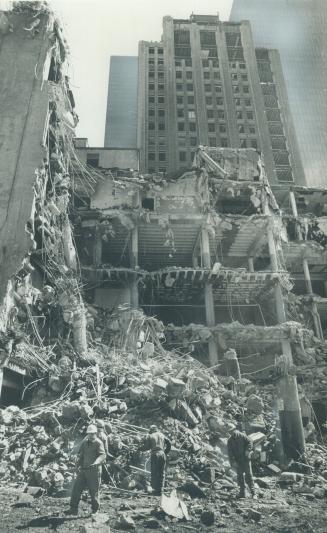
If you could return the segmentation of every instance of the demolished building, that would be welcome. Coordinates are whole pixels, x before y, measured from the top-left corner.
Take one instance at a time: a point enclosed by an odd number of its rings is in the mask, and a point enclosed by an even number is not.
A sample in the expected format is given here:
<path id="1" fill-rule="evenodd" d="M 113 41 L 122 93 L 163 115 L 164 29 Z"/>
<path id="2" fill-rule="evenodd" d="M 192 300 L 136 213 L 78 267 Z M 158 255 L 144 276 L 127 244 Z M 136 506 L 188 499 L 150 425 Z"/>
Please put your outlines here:
<path id="1" fill-rule="evenodd" d="M 327 379 L 324 335 L 326 286 L 324 220 L 326 191 L 301 187 L 271 189 L 261 156 L 256 150 L 198 147 L 192 167 L 173 175 L 139 173 L 138 151 L 91 148 L 73 135 L 77 117 L 65 67 L 67 48 L 57 21 L 42 3 L 18 3 L 13 11 L 1 15 L 0 69 L 4 52 L 23 58 L 17 79 L 4 68 L 4 88 L 0 94 L 9 115 L 2 121 L 0 173 L 3 196 L 1 240 L 1 303 L 0 336 L 2 379 L 1 406 L 11 405 L 0 414 L 5 428 L 0 470 L 8 480 L 12 475 L 48 488 L 59 472 L 67 484 L 72 480 L 67 468 L 71 451 L 89 417 L 100 416 L 114 426 L 112 446 L 117 448 L 119 479 L 131 457 L 118 450 L 146 430 L 140 424 L 158 419 L 175 433 L 175 445 L 191 454 L 185 466 L 204 456 L 207 463 L 226 473 L 221 442 L 233 425 L 234 415 L 244 410 L 255 381 L 267 383 L 265 410 L 274 432 L 280 422 L 286 459 L 297 458 L 305 451 L 296 376 L 301 378 L 304 392 L 312 399 L 312 375 L 323 385 Z M 17 450 L 11 443 L 13 418 L 25 429 Z M 314 397 L 322 424 L 326 419 L 325 389 Z M 242 379 L 233 370 L 236 351 Z M 30 83 L 19 90 L 20 75 Z M 22 411 L 11 404 L 28 407 Z M 190 431 L 197 428 L 196 438 Z"/>

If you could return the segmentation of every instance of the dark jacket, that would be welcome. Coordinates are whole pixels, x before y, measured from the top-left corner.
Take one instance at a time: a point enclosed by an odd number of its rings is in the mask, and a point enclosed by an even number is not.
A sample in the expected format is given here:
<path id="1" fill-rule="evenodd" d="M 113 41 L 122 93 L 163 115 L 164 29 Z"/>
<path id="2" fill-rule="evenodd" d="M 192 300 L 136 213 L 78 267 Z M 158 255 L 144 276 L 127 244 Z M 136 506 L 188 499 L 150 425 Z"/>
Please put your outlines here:
<path id="1" fill-rule="evenodd" d="M 247 453 L 252 452 L 252 443 L 249 437 L 243 432 L 236 430 L 229 438 L 227 443 L 229 460 L 231 464 L 234 463 L 240 463 L 248 460 Z"/>
<path id="2" fill-rule="evenodd" d="M 143 450 L 151 450 L 152 453 L 159 451 L 163 451 L 168 454 L 171 448 L 171 444 L 170 440 L 163 435 L 160 431 L 156 431 L 158 432 L 151 433 L 145 438 L 142 447 Z"/>

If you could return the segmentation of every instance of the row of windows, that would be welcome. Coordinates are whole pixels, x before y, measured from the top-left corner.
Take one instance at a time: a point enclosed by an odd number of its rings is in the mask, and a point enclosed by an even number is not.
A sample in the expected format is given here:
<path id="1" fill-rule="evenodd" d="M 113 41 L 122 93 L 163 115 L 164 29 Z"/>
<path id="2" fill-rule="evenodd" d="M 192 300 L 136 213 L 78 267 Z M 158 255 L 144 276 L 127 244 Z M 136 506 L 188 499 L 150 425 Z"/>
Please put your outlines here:
<path id="1" fill-rule="evenodd" d="M 192 92 L 194 89 L 193 83 L 187 83 L 186 86 L 186 90 Z M 183 91 L 184 87 L 183 84 L 178 83 L 177 85 L 176 83 L 176 90 L 179 91 Z"/>
<path id="2" fill-rule="evenodd" d="M 190 70 L 185 72 L 186 78 L 186 79 L 190 80 L 193 79 L 193 72 Z M 175 74 L 177 79 L 182 79 L 182 76 L 183 72 L 181 71 L 176 71 L 176 73 Z"/>
<path id="3" fill-rule="evenodd" d="M 165 101 L 165 100 L 164 96 L 159 96 L 157 97 L 157 101 L 159 104 L 163 104 Z M 156 100 L 155 96 L 149 96 L 148 99 L 149 104 L 154 104 Z"/>
<path id="4" fill-rule="evenodd" d="M 236 98 L 235 100 L 235 104 L 238 108 L 240 106 L 251 107 L 252 104 L 251 99 L 244 99 Z"/>
<path id="5" fill-rule="evenodd" d="M 233 81 L 237 81 L 240 80 L 244 81 L 248 81 L 248 75 L 246 74 L 241 74 L 241 75 L 237 73 L 233 73 L 232 75 L 231 73 L 231 77 Z"/>
<path id="6" fill-rule="evenodd" d="M 148 89 L 151 90 L 155 90 L 155 84 L 151 83 L 148 85 Z M 163 91 L 164 89 L 164 84 L 158 84 L 158 91 Z"/>
<path id="7" fill-rule="evenodd" d="M 158 79 L 163 79 L 164 77 L 164 72 L 162 71 L 158 71 L 157 74 Z M 149 71 L 148 76 L 151 79 L 155 78 L 155 72 L 153 71 Z"/>
<path id="8" fill-rule="evenodd" d="M 239 93 L 240 91 L 240 86 L 238 85 L 233 85 L 233 92 L 235 93 Z M 243 93 L 248 94 L 249 94 L 250 90 L 249 92 L 249 85 L 248 87 L 247 85 L 242 87 Z"/>
<path id="9" fill-rule="evenodd" d="M 153 55 L 153 53 L 154 55 L 156 50 L 158 55 L 163 55 L 164 52 L 163 48 L 156 48 L 152 47 L 147 50 L 149 50 L 149 54 Z"/>
<path id="10" fill-rule="evenodd" d="M 158 125 L 158 130 L 160 131 L 164 131 L 165 129 L 165 123 L 163 122 L 159 122 Z M 153 122 L 149 122 L 148 125 L 148 129 L 151 130 L 155 130 L 156 128 L 156 124 Z"/>
<path id="11" fill-rule="evenodd" d="M 190 58 L 187 58 L 183 59 L 175 59 L 175 66 L 180 67 L 182 66 L 184 60 L 184 65 L 187 67 L 192 67 L 192 59 Z"/>
<path id="12" fill-rule="evenodd" d="M 249 120 L 254 120 L 254 115 L 252 111 L 243 112 L 241 111 L 237 111 L 236 114 L 238 120 L 244 120 L 242 119 L 247 118 Z"/>
<path id="13" fill-rule="evenodd" d="M 155 65 L 156 63 L 159 65 L 164 65 L 164 60 L 160 58 L 157 59 L 157 63 L 156 61 L 154 58 L 149 58 L 148 63 L 149 66 Z"/>
<path id="14" fill-rule="evenodd" d="M 230 62 L 230 67 L 231 69 L 235 69 L 240 68 L 238 69 L 245 70 L 246 68 L 246 64 L 242 62 Z"/>
<path id="15" fill-rule="evenodd" d="M 159 152 L 158 156 L 158 160 L 162 162 L 166 161 L 166 152 Z M 153 161 L 156 160 L 156 153 L 154 152 L 149 152 L 148 155 L 148 159 L 149 161 Z"/>
<path id="16" fill-rule="evenodd" d="M 163 118 L 165 117 L 165 110 L 163 109 L 158 109 L 158 113 L 157 111 L 158 117 Z M 155 109 L 149 109 L 148 112 L 148 116 L 152 117 L 155 116 Z"/>

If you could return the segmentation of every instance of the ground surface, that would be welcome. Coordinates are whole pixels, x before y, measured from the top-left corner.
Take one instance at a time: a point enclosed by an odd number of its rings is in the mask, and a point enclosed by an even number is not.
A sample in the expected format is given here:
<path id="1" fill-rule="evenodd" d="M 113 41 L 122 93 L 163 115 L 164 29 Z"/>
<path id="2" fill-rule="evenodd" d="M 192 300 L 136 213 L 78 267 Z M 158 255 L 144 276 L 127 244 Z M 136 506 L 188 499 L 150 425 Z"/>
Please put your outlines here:
<path id="1" fill-rule="evenodd" d="M 231 494 L 212 492 L 211 499 L 185 499 L 190 515 L 189 522 L 182 522 L 162 516 L 157 519 L 157 528 L 146 527 L 149 520 L 155 519 L 151 512 L 158 507 L 159 498 L 142 494 L 127 494 L 111 491 L 105 486 L 102 491 L 102 512 L 109 514 L 111 533 L 120 531 L 115 527 L 118 515 L 125 513 L 133 517 L 136 525 L 134 530 L 138 533 L 157 531 L 164 531 L 178 533 L 193 531 L 202 532 L 214 532 L 220 530 L 227 532 L 249 532 L 258 531 L 262 532 L 303 533 L 325 533 L 327 529 L 327 499 L 309 501 L 306 496 L 294 495 L 289 491 L 277 489 L 263 491 L 262 496 L 257 500 L 250 499 L 238 500 Z M 0 531 L 7 533 L 22 531 L 43 533 L 48 531 L 69 532 L 80 532 L 81 526 L 91 523 L 90 510 L 87 500 L 81 503 L 79 517 L 66 517 L 63 513 L 69 502 L 68 498 L 57 498 L 46 496 L 34 499 L 30 507 L 13 508 L 17 498 L 18 488 L 3 485 L 0 489 Z M 202 509 L 211 509 L 215 511 L 215 525 L 208 527 L 201 524 L 200 516 Z M 251 514 L 254 510 L 261 513 L 253 518 Z"/>

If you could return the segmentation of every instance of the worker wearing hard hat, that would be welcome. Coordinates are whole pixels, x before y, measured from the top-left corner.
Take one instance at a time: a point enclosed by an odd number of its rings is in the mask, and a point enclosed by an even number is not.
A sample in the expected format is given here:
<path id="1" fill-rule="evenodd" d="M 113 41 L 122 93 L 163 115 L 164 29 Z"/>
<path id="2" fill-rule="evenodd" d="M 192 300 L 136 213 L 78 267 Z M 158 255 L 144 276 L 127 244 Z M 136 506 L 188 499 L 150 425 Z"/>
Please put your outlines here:
<path id="1" fill-rule="evenodd" d="M 99 492 L 101 480 L 102 465 L 106 458 L 105 450 L 102 441 L 97 436 L 97 427 L 92 424 L 87 427 L 86 437 L 83 441 L 79 450 L 77 465 L 77 475 L 73 486 L 70 503 L 70 509 L 65 513 L 74 515 L 78 514 L 78 507 L 83 490 L 88 489 L 91 499 L 92 513 L 96 513 L 99 509 Z"/>
<path id="2" fill-rule="evenodd" d="M 166 454 L 171 450 L 171 443 L 169 439 L 164 436 L 164 434 L 159 431 L 157 426 L 151 425 L 149 433 L 142 444 L 142 450 L 151 450 L 151 483 L 154 494 L 161 495 L 163 490 L 165 478 Z"/>

